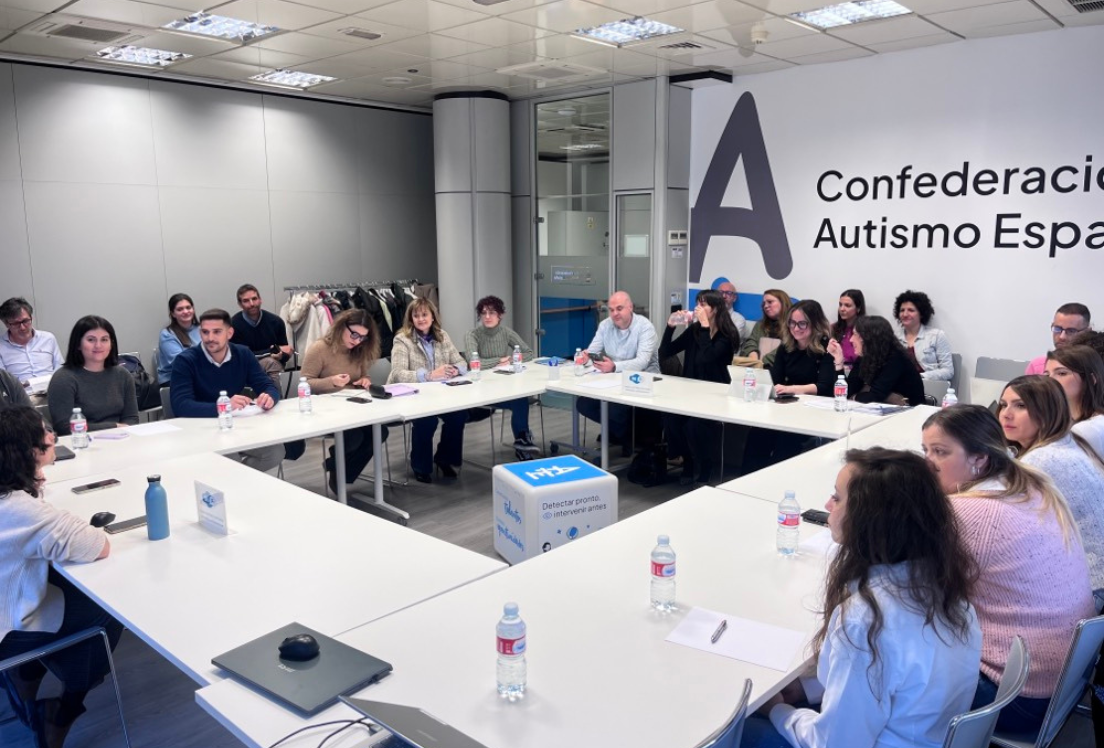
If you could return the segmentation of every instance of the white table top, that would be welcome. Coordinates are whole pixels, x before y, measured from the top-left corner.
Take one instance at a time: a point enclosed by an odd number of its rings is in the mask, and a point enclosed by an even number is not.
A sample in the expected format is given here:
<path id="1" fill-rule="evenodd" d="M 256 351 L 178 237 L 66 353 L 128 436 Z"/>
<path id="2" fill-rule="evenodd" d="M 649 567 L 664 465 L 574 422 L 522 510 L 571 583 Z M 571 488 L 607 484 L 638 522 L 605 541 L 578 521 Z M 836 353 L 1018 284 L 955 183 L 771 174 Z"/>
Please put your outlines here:
<path id="1" fill-rule="evenodd" d="M 442 413 L 476 407 L 481 407 L 522 397 L 530 397 L 543 393 L 546 388 L 549 367 L 530 363 L 521 374 L 496 374 L 489 370 L 482 373 L 481 379 L 468 385 L 448 386 L 441 382 L 430 382 L 410 384 L 419 390 L 417 394 L 389 399 L 406 420 Z"/>
<path id="2" fill-rule="evenodd" d="M 209 452 L 146 464 L 89 478 L 116 477 L 122 485 L 78 496 L 69 490 L 86 479 L 48 484 L 47 498 L 56 505 L 86 518 L 99 511 L 113 511 L 120 520 L 144 514 L 145 476 L 159 472 L 169 497 L 171 537 L 150 543 L 143 528 L 111 536 L 112 550 L 108 559 L 87 565 L 63 565 L 60 570 L 127 626 L 201 685 L 216 681 L 222 672 L 209 663 L 212 657 L 294 620 L 332 636 L 504 568 L 502 563 L 342 505 Z M 231 536 L 218 536 L 198 526 L 194 486 L 197 478 L 226 494 Z"/>
<path id="3" fill-rule="evenodd" d="M 803 668 L 809 651 L 801 650 L 784 673 L 663 641 L 692 605 L 813 634 L 817 626 L 825 559 L 823 552 L 782 559 L 775 551 L 776 508 L 764 502 L 743 499 L 718 489 L 704 487 L 549 553 L 342 635 L 339 639 L 393 663 L 394 674 L 361 693 L 365 698 L 418 705 L 492 748 L 560 748 L 567 745 L 657 747 L 693 746 L 721 724 L 734 708 L 745 677 L 754 679 L 753 709 Z M 231 679 L 197 691 L 197 701 L 249 746 L 265 746 L 309 723 Z M 528 626 L 528 695 L 516 705 L 500 701 L 495 691 L 494 627 L 505 601 L 517 601 Z M 649 609 L 649 554 L 659 533 L 669 534 L 678 556 L 677 597 L 681 610 L 666 616 Z M 353 711 L 340 704 L 313 717 L 312 722 L 350 717 Z M 363 743 L 364 735 L 343 735 L 327 744 L 346 748 Z M 316 745 L 321 736 L 314 733 L 282 744 L 294 748 Z M 675 717 L 656 718 L 659 708 Z"/>

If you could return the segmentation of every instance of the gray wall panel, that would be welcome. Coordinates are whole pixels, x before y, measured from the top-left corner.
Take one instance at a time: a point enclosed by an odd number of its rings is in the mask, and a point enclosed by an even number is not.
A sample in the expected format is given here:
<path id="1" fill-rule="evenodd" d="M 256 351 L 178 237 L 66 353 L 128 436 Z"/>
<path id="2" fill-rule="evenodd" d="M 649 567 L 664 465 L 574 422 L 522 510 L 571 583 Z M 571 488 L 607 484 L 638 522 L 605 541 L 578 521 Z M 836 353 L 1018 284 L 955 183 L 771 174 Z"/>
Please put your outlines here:
<path id="1" fill-rule="evenodd" d="M 669 95 L 668 128 L 668 170 L 667 187 L 689 189 L 691 141 L 691 105 L 692 93 L 690 89 L 675 85 L 668 87 Z"/>
<path id="2" fill-rule="evenodd" d="M 362 194 L 395 194 L 431 196 L 434 190 L 433 169 L 433 125 L 430 117 L 374 110 L 354 109 L 359 147 L 359 189 Z"/>
<path id="3" fill-rule="evenodd" d="M 265 122 L 258 96 L 246 93 L 153 81 L 149 83 L 158 184 L 186 187 L 234 188 L 264 190 L 269 186 L 265 150 Z"/>
<path id="4" fill-rule="evenodd" d="M 435 192 L 451 192 L 471 190 L 473 177 L 470 163 L 471 137 L 470 99 L 441 99 L 434 102 L 434 119 L 445 118 L 450 123 L 447 128 L 439 127 L 434 128 Z"/>
<path id="5" fill-rule="evenodd" d="M 613 87 L 612 150 L 611 156 L 613 173 L 612 191 L 651 189 L 654 184 L 654 173 L 656 154 L 655 129 L 656 81 L 651 79 Z"/>
<path id="6" fill-rule="evenodd" d="M 360 217 L 361 265 L 359 278 L 385 280 L 408 278 L 431 280 L 438 278 L 436 246 L 437 245 L 435 203 L 432 193 L 417 196 L 399 195 L 361 195 L 360 200 Z M 405 216 L 402 221 L 394 220 L 397 215 Z"/>
<path id="7" fill-rule="evenodd" d="M 282 296 L 284 286 L 343 281 L 359 282 L 362 278 L 352 277 L 360 266 L 360 234 L 359 197 L 354 194 L 272 191 L 270 196 L 272 235 L 272 263 L 276 288 Z"/>
<path id="8" fill-rule="evenodd" d="M 156 175 L 147 80 L 112 76 L 96 76 L 84 72 L 17 65 L 14 76 L 23 178 L 30 181 L 113 184 L 156 184 Z"/>
<path id="9" fill-rule="evenodd" d="M 525 195 L 512 198 L 512 236 L 513 284 L 514 304 L 507 312 L 506 323 L 520 333 L 536 350 L 536 341 L 533 332 L 536 328 L 534 284 L 534 250 L 532 242 L 533 228 L 530 196 Z"/>
<path id="10" fill-rule="evenodd" d="M 20 163 L 19 146 L 15 108 L 14 83 L 13 78 L 13 66 L 9 64 L 0 64 L 0 180 L 18 180 L 22 178 L 22 173 Z"/>
<path id="11" fill-rule="evenodd" d="M 29 253 L 22 181 L 16 180 L 2 180 L 0 184 L 0 235 L 2 243 L 3 270 L 0 274 L 0 300 L 15 296 L 23 296 L 37 306 L 34 296 L 30 258 Z M 4 334 L 4 330 L 0 327 L 0 334 Z"/>
<path id="12" fill-rule="evenodd" d="M 276 191 L 303 191 L 356 193 L 358 189 L 356 146 L 356 132 L 353 107 L 269 96 L 264 96 L 265 143 L 268 163 L 269 189 Z"/>
<path id="13" fill-rule="evenodd" d="M 99 314 L 110 320 L 116 329 L 121 349 L 148 351 L 161 328 L 166 301 L 157 190 L 153 186 L 46 183 L 25 183 L 27 224 L 38 305 L 36 312 L 39 326 L 54 333 L 64 348 L 75 319 L 87 314 Z"/>
<path id="14" fill-rule="evenodd" d="M 493 294 L 502 298 L 507 308 L 513 308 L 513 272 L 511 244 L 511 213 L 510 198 L 509 194 L 477 193 L 475 199 L 476 230 L 475 241 L 479 251 L 474 253 L 476 272 L 473 302 L 488 294 Z M 468 317 L 474 321 L 474 310 Z"/>
<path id="15" fill-rule="evenodd" d="M 510 102 L 510 134 L 511 156 L 510 160 L 511 180 L 511 191 L 515 196 L 532 194 L 531 177 L 534 157 L 530 147 L 532 135 L 532 102 L 527 100 Z"/>
<path id="16" fill-rule="evenodd" d="M 438 277 L 448 281 L 441 284 L 440 293 L 442 324 L 455 340 L 461 341 L 463 335 L 471 326 L 472 315 L 469 301 L 477 300 L 472 296 L 475 285 L 475 270 L 472 258 L 472 197 L 470 193 L 444 193 L 436 195 Z"/>
<path id="17" fill-rule="evenodd" d="M 496 99 L 476 98 L 471 100 L 474 113 L 474 153 L 479 156 L 475 160 L 475 190 L 482 191 L 510 193 L 510 126 L 509 103 Z"/>

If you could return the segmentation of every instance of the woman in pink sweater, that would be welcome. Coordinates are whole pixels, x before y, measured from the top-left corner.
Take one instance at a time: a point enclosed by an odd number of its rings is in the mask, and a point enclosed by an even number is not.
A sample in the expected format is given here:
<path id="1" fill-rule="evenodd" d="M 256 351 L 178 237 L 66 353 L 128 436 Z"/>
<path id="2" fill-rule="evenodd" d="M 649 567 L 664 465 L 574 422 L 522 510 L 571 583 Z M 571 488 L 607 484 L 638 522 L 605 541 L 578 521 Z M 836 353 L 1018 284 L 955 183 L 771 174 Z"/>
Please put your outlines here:
<path id="1" fill-rule="evenodd" d="M 939 411 L 924 422 L 922 447 L 945 492 L 950 496 L 964 540 L 977 562 L 980 571 L 971 602 L 977 610 L 983 633 L 982 664 L 974 708 L 993 702 L 1013 636 L 1024 637 L 1031 659 L 1030 673 L 1021 695 L 1001 712 L 997 727 L 1003 730 L 1030 732 L 1041 726 L 1078 621 L 1095 615 L 1089 572 L 1078 529 L 1067 504 L 1047 477 L 1011 457 L 1000 424 L 986 408 L 972 405 L 959 405 Z"/>

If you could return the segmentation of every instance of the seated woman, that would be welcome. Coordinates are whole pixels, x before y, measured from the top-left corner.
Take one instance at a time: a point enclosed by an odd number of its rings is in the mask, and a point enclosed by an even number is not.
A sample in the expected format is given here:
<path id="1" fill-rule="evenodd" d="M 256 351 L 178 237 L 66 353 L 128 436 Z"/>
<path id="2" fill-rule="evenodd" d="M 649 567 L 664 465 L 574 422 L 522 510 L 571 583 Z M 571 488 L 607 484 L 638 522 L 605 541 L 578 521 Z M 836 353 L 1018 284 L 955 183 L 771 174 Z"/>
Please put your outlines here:
<path id="1" fill-rule="evenodd" d="M 1056 380 L 1043 376 L 1034 375 L 1018 377 L 1009 382 L 999 399 L 997 416 L 1006 437 L 1022 462 L 1039 470 L 1051 479 L 1068 504 L 1080 529 L 1094 590 L 1104 588 L 1104 470 L 1104 464 L 1085 441 L 1071 431 L 1072 422 L 1065 394 Z"/>
<path id="2" fill-rule="evenodd" d="M 47 392 L 50 419 L 56 434 L 65 435 L 70 433 L 69 420 L 75 407 L 80 407 L 87 421 L 89 430 L 105 430 L 139 423 L 135 383 L 131 374 L 118 364 L 119 353 L 116 333 L 110 322 L 102 317 L 90 315 L 79 319 L 74 326 L 69 341 L 65 363 L 51 378 Z"/>
<path id="3" fill-rule="evenodd" d="M 1024 637 L 1031 659 L 1030 673 L 1021 695 L 1001 711 L 997 728 L 1017 732 L 1031 732 L 1039 728 L 1057 683 L 1077 622 L 1096 615 L 1089 572 L 1077 525 L 1067 503 L 1043 474 L 1011 457 L 999 422 L 985 407 L 973 405 L 957 405 L 935 412 L 923 425 L 922 448 L 944 491 L 949 495 L 966 545 L 979 566 L 979 576 L 970 599 L 977 611 L 983 634 L 981 671 L 972 709 L 992 703 L 1004 672 L 1007 654 L 1015 634 Z"/>
<path id="4" fill-rule="evenodd" d="M 190 296 L 184 293 L 177 293 L 170 297 L 168 303 L 170 323 L 160 331 L 158 346 L 158 382 L 161 387 L 168 386 L 171 376 L 172 363 L 176 356 L 185 349 L 200 344 L 200 333 L 193 302 Z"/>
<path id="5" fill-rule="evenodd" d="M 324 394 L 339 391 L 350 387 L 365 389 L 371 384 L 367 373 L 380 356 L 380 336 L 373 320 L 366 310 L 352 309 L 339 314 L 323 338 L 309 345 L 299 375 L 307 380 L 313 393 Z M 345 484 L 353 484 L 373 456 L 372 426 L 366 426 L 344 430 Z M 331 445 L 329 455 L 323 463 L 331 491 L 337 492 L 337 480 L 334 449 Z M 382 441 L 389 435 L 386 426 L 381 426 Z"/>
<path id="6" fill-rule="evenodd" d="M 440 324 L 436 307 L 427 298 L 418 298 L 406 307 L 402 328 L 395 334 L 392 355 L 392 368 L 388 381 L 410 383 L 446 380 L 466 372 L 466 363 Z M 463 437 L 464 427 L 468 417 L 467 411 L 458 411 L 415 419 L 412 426 L 412 440 L 410 460 L 415 479 L 424 483 L 432 482 L 431 472 L 434 464 L 442 477 L 457 478 L 456 468 L 462 464 Z M 433 452 L 433 439 L 439 418 L 444 424 L 435 456 Z"/>
<path id="7" fill-rule="evenodd" d="M 727 369 L 739 344 L 739 335 L 720 292 L 710 290 L 699 293 L 689 326 L 677 339 L 673 339 L 674 327 L 686 323 L 686 312 L 674 312 L 669 319 L 659 349 L 659 357 L 664 358 L 684 353 L 682 377 L 727 384 L 731 381 Z M 714 466 L 720 464 L 721 426 L 720 422 L 665 412 L 663 417 L 670 457 L 684 457 L 680 485 L 690 485 L 694 482 L 709 482 L 712 478 Z"/>
<path id="8" fill-rule="evenodd" d="M 0 588 L 7 590 L 0 611 L 0 661 L 44 646 L 94 625 L 106 629 L 112 649 L 117 646 L 122 626 L 51 567 L 51 562 L 91 562 L 108 557 L 111 548 L 106 534 L 80 518 L 57 508 L 45 499 L 43 467 L 54 460 L 54 437 L 34 408 L 24 406 L 7 409 L 0 418 Z M 4 682 L 17 716 L 35 732 L 35 745 L 61 748 L 74 721 L 84 712 L 85 695 L 103 680 L 109 669 L 101 639 L 93 638 L 38 661 L 6 671 Z M 38 699 L 39 686 L 48 668 L 64 684 L 61 697 Z"/>
<path id="9" fill-rule="evenodd" d="M 1071 345 L 1048 352 L 1044 373 L 1058 382 L 1065 392 L 1073 424 L 1072 431 L 1087 442 L 1097 456 L 1104 460 L 1104 360 L 1091 348 L 1084 345 Z"/>
<path id="10" fill-rule="evenodd" d="M 856 321 L 866 315 L 865 299 L 861 290 L 855 289 L 848 289 L 839 297 L 837 321 L 831 326 L 831 338 L 839 343 L 843 355 L 844 365 L 849 372 L 855 361 L 861 354 L 854 348 L 853 337 Z"/>
<path id="11" fill-rule="evenodd" d="M 907 290 L 899 295 L 894 302 L 894 317 L 902 327 L 897 337 L 905 347 L 906 354 L 917 369 L 923 379 L 951 381 L 954 375 L 954 371 L 951 347 L 943 330 L 928 326 L 935 311 L 928 296 L 922 292 Z"/>
<path id="12" fill-rule="evenodd" d="M 756 359 L 760 359 L 760 348 L 761 338 L 766 337 L 781 340 L 788 313 L 792 305 L 791 297 L 784 290 L 770 289 L 763 293 L 762 307 L 763 317 L 755 323 L 750 334 L 743 342 L 739 350 L 739 355 Z M 764 363 L 768 364 L 774 360 L 773 352 L 763 357 Z"/>
<path id="13" fill-rule="evenodd" d="M 468 332 L 465 337 L 463 354 L 468 356 L 472 353 L 477 353 L 483 366 L 489 369 L 499 365 L 510 363 L 514 346 L 519 348 L 524 362 L 534 359 L 533 350 L 515 331 L 501 323 L 505 310 L 504 302 L 498 297 L 491 295 L 477 301 L 476 310 L 480 325 Z M 515 438 L 514 444 L 515 454 L 518 460 L 530 460 L 539 455 L 540 450 L 533 440 L 529 424 L 530 398 L 524 397 L 497 404 L 497 407 L 511 410 L 511 425 Z"/>
<path id="14" fill-rule="evenodd" d="M 771 720 L 752 718 L 746 723 L 742 747 L 791 746 L 798 748 L 873 748 L 883 746 L 941 747 L 950 719 L 968 710 L 975 694 L 983 637 L 969 599 L 976 570 L 940 485 L 921 457 L 908 452 L 875 448 L 848 451 L 827 506 L 832 537 L 841 546 L 829 563 L 821 628 L 813 639 L 817 657 L 816 679 L 800 680 L 785 691 L 793 701 L 820 701 L 821 709 L 795 708 L 777 694 L 761 709 Z"/>
<path id="15" fill-rule="evenodd" d="M 888 321 L 878 316 L 864 316 L 857 319 L 851 339 L 852 344 L 858 355 L 847 377 L 849 398 L 862 403 L 884 403 L 918 405 L 925 403 L 925 396 L 923 382 L 916 368 L 908 358 L 903 346 L 896 338 Z M 836 375 L 844 374 L 846 366 L 842 345 L 833 339 L 828 346 L 828 352 L 832 355 Z"/>

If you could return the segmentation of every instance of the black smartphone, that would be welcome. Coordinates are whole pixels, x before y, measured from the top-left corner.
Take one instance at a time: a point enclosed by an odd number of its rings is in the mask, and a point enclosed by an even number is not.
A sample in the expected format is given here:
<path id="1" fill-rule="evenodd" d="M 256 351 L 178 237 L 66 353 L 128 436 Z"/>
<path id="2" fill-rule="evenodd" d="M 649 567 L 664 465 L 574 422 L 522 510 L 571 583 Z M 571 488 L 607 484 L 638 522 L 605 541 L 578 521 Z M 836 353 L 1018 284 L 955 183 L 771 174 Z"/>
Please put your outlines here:
<path id="1" fill-rule="evenodd" d="M 823 510 L 808 509 L 802 513 L 802 519 L 806 522 L 823 526 L 827 526 L 829 513 Z"/>
<path id="2" fill-rule="evenodd" d="M 74 494 L 83 494 L 119 485 L 120 481 L 116 479 L 106 479 L 100 481 L 76 486 L 71 489 Z"/>
<path id="3" fill-rule="evenodd" d="M 780 404 L 786 404 L 795 402 L 799 399 L 797 395 L 789 394 L 782 394 L 777 396 L 776 394 L 775 401 Z"/>
<path id="4" fill-rule="evenodd" d="M 461 380 L 457 381 L 445 381 L 444 384 L 448 386 L 455 386 L 468 385 L 473 383 L 469 380 Z"/>
<path id="5" fill-rule="evenodd" d="M 606 357 L 604 353 L 591 353 L 593 354 L 588 354 L 591 361 L 594 362 L 600 362 L 605 361 Z"/>
<path id="6" fill-rule="evenodd" d="M 369 393 L 375 398 L 382 399 L 388 399 L 392 397 L 391 393 L 387 391 L 383 385 L 371 384 L 368 389 Z"/>
<path id="7" fill-rule="evenodd" d="M 346 397 L 347 401 L 360 404 L 367 404 L 371 402 L 370 398 L 359 396 Z"/>
<path id="8" fill-rule="evenodd" d="M 830 338 L 826 335 L 822 335 L 820 338 L 820 343 L 822 347 L 827 348 Z"/>
<path id="9" fill-rule="evenodd" d="M 68 448 L 62 445 L 55 445 L 55 461 L 62 461 L 75 458 L 76 454 Z"/>
<path id="10" fill-rule="evenodd" d="M 515 373 L 513 370 L 501 369 L 496 369 L 493 373 L 507 375 L 511 375 Z"/>
<path id="11" fill-rule="evenodd" d="M 138 528 L 147 525 L 147 515 L 137 517 L 110 524 L 105 527 L 106 532 L 110 534 L 116 534 Z"/>

